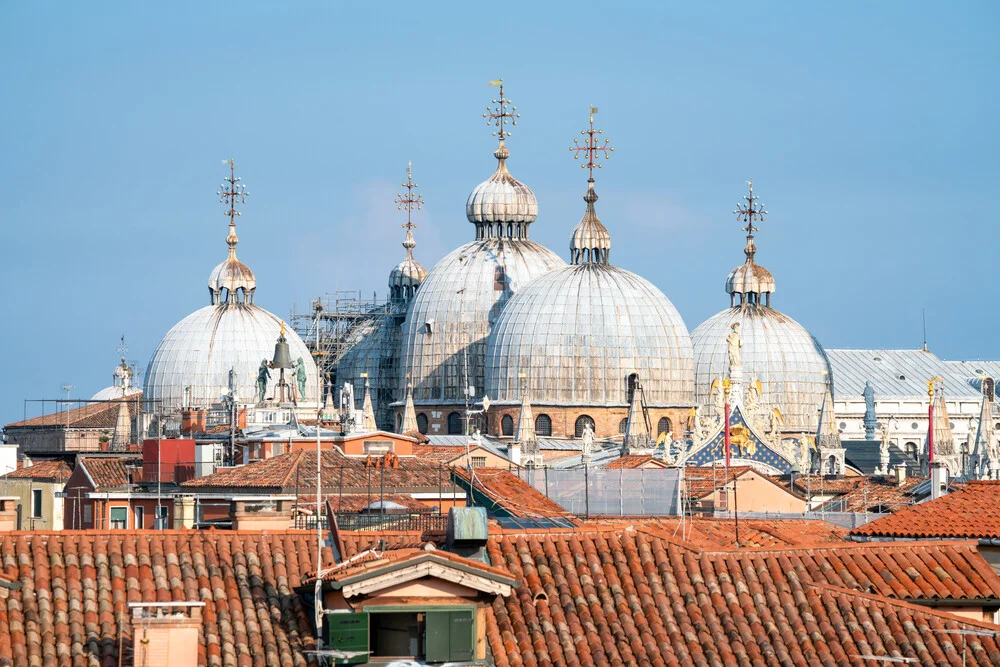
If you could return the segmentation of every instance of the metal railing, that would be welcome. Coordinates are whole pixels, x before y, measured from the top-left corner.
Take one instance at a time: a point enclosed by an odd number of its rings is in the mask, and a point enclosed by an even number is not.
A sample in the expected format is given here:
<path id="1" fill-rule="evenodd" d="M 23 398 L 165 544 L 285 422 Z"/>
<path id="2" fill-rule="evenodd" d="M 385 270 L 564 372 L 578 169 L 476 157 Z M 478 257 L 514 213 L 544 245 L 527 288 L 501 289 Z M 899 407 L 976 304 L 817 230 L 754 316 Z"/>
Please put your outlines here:
<path id="1" fill-rule="evenodd" d="M 408 531 L 431 532 L 444 532 L 447 528 L 448 515 L 432 514 L 378 514 L 336 513 L 336 518 L 339 529 L 353 531 Z"/>

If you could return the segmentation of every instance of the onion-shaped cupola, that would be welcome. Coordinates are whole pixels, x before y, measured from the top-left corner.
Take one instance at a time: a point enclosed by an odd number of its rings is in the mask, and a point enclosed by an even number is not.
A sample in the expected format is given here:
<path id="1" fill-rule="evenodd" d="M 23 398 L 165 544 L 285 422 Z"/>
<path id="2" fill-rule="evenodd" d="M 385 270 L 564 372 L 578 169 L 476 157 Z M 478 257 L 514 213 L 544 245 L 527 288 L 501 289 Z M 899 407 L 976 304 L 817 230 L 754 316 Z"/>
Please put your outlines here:
<path id="1" fill-rule="evenodd" d="M 417 246 L 411 231 L 418 226 L 412 221 L 412 210 L 421 210 L 424 202 L 421 194 L 413 192 L 418 186 L 412 179 L 412 162 L 407 166 L 407 181 L 401 185 L 407 190 L 406 194 L 399 193 L 395 200 L 398 210 L 407 212 L 407 222 L 401 226 L 407 231 L 402 245 L 406 253 L 405 258 L 390 271 L 389 281 L 390 295 L 393 305 L 398 306 L 407 304 L 414 295 L 427 274 L 426 269 L 413 258 L 413 249 Z"/>
<path id="2" fill-rule="evenodd" d="M 429 272 L 407 308 L 406 322 L 403 327 L 399 383 L 395 399 L 402 402 L 405 389 L 402 379 L 409 373 L 415 405 L 460 404 L 465 401 L 470 386 L 477 397 L 483 394 L 485 341 L 503 306 L 515 293 L 536 278 L 566 264 L 557 254 L 529 239 L 528 227 L 537 217 L 537 202 L 531 189 L 511 176 L 506 167 L 510 154 L 505 144 L 518 117 L 510 100 L 505 97 L 502 80 L 489 83 L 500 88 L 499 95 L 484 115 L 499 141 L 494 156 L 498 161 L 495 173 L 471 192 L 466 205 L 467 219 L 475 225 L 475 239 L 456 248 L 439 261 Z"/>
<path id="3" fill-rule="evenodd" d="M 748 181 L 749 195 L 744 198 L 748 201 L 748 207 L 740 205 L 734 213 L 746 219 L 748 225 L 742 229 L 747 232 L 746 244 L 744 250 L 746 259 L 744 264 L 733 269 L 729 274 L 726 281 L 726 291 L 730 294 L 732 306 L 748 303 L 756 303 L 770 306 L 770 294 L 775 291 L 775 281 L 770 271 L 755 262 L 756 247 L 754 241 L 754 232 L 760 230 L 753 223 L 768 213 L 761 209 L 755 208 L 758 197 L 753 194 L 753 183 Z"/>
<path id="4" fill-rule="evenodd" d="M 730 377 L 733 369 L 726 339 L 737 324 L 742 347 L 740 370 L 744 381 L 760 380 L 762 392 L 761 401 L 771 408 L 777 408 L 783 433 L 815 435 L 819 422 L 819 413 L 830 377 L 829 361 L 821 345 L 810 332 L 789 316 L 771 307 L 770 296 L 776 286 L 771 272 L 755 262 L 756 248 L 754 234 L 766 214 L 753 191 L 753 183 L 748 183 L 750 190 L 734 213 L 747 233 L 744 263 L 729 274 L 725 285 L 732 305 L 699 325 L 691 334 L 694 352 L 695 398 L 709 414 L 716 414 L 717 406 L 712 396 L 712 385 L 717 379 Z"/>
<path id="5" fill-rule="evenodd" d="M 220 202 L 230 204 L 225 213 L 230 219 L 229 230 L 226 240 L 229 249 L 227 258 L 214 268 L 209 278 L 208 284 L 211 305 L 228 302 L 253 303 L 256 282 L 254 273 L 247 265 L 237 259 L 236 250 L 239 240 L 236 233 L 235 218 L 242 214 L 235 207 L 235 203 L 245 203 L 246 189 L 240 178 L 235 176 L 233 161 L 229 160 L 231 174 L 223 183 L 217 193 L 220 197 Z"/>
<path id="6" fill-rule="evenodd" d="M 501 312 L 487 342 L 486 356 L 487 372 L 486 393 L 497 406 L 515 406 L 521 398 L 521 377 L 525 377 L 535 406 L 563 406 L 573 409 L 625 408 L 632 398 L 631 389 L 641 383 L 647 405 L 659 408 L 690 406 L 693 402 L 692 348 L 688 331 L 680 315 L 668 298 L 646 279 L 610 263 L 611 237 L 595 212 L 596 194 L 593 175 L 600 157 L 609 158 L 612 150 L 606 139 L 598 145 L 599 130 L 595 130 L 592 106 L 589 129 L 582 131 L 586 142 L 571 149 L 587 160 L 582 166 L 589 171 L 585 214 L 570 236 L 571 265 L 554 270 L 534 280 L 513 296 Z M 610 420 L 600 420 L 599 438 L 618 434 L 617 421 L 611 432 L 605 429 Z"/>
<path id="7" fill-rule="evenodd" d="M 495 238 L 528 239 L 528 226 L 537 219 L 538 209 L 536 197 L 529 187 L 512 176 L 507 168 L 507 160 L 511 157 L 504 140 L 510 133 L 507 129 L 507 124 L 516 126 L 519 115 L 516 110 L 504 96 L 502 79 L 491 83 L 499 85 L 499 98 L 491 101 L 497 108 L 488 107 L 483 115 L 487 122 L 499 128 L 492 133 L 499 138 L 499 145 L 494 155 L 498 162 L 496 171 L 490 178 L 476 186 L 470 194 L 466 204 L 467 219 L 475 225 L 477 240 Z"/>

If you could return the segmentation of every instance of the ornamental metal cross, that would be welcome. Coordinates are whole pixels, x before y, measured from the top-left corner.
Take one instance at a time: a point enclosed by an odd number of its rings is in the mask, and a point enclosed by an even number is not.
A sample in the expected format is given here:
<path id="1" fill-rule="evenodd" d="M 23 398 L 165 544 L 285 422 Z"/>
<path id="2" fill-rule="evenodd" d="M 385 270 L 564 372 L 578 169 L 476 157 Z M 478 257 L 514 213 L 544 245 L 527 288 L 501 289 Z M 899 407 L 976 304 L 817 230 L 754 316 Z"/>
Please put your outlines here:
<path id="1" fill-rule="evenodd" d="M 241 181 L 241 178 L 235 177 L 234 166 L 234 159 L 230 158 L 231 159 L 223 160 L 223 164 L 229 164 L 231 171 L 230 177 L 226 178 L 220 186 L 220 190 L 216 193 L 220 196 L 220 202 L 227 205 L 228 209 L 223 213 L 230 218 L 231 224 L 235 224 L 235 217 L 240 216 L 241 212 L 236 210 L 236 204 L 245 204 L 245 197 L 249 195 Z"/>
<path id="2" fill-rule="evenodd" d="M 610 159 L 610 153 L 614 151 L 614 147 L 609 146 L 609 139 L 605 138 L 603 146 L 599 144 L 598 135 L 603 134 L 603 130 L 595 130 L 594 125 L 594 114 L 598 113 L 598 107 L 590 106 L 589 128 L 580 132 L 587 137 L 584 144 L 580 144 L 578 139 L 574 139 L 575 146 L 568 149 L 574 153 L 574 159 L 578 159 L 582 152 L 588 160 L 581 167 L 589 170 L 588 181 L 593 182 L 593 169 L 603 167 L 597 160 L 601 158 L 602 152 L 604 159 Z"/>
<path id="3" fill-rule="evenodd" d="M 752 236 L 755 231 L 759 231 L 759 228 L 754 226 L 754 220 L 762 222 L 767 212 L 758 203 L 760 197 L 753 195 L 753 184 L 751 179 L 747 183 L 749 187 L 749 194 L 743 196 L 746 204 L 739 203 L 734 213 L 739 221 L 748 223 L 742 230 L 748 232 L 748 236 Z"/>
<path id="4" fill-rule="evenodd" d="M 399 192 L 393 203 L 397 203 L 397 210 L 406 210 L 407 214 L 407 222 L 401 226 L 404 228 L 411 229 L 418 226 L 411 221 L 411 212 L 414 208 L 421 211 L 424 201 L 420 193 L 413 194 L 413 190 L 420 186 L 412 181 L 412 162 L 408 162 L 407 173 L 407 181 L 400 185 L 408 190 L 405 196 Z"/>
<path id="5" fill-rule="evenodd" d="M 499 87 L 499 95 L 497 99 L 493 99 L 492 103 L 495 107 L 487 105 L 487 112 L 482 115 L 487 121 L 487 125 L 493 125 L 499 129 L 491 134 L 498 137 L 502 143 L 505 138 L 511 135 L 511 132 L 505 129 L 508 122 L 513 126 L 517 126 L 517 119 L 521 116 L 516 111 L 516 106 L 513 106 L 510 100 L 504 97 L 502 77 L 501 79 L 490 81 L 488 85 Z M 510 104 L 510 110 L 506 109 Z"/>

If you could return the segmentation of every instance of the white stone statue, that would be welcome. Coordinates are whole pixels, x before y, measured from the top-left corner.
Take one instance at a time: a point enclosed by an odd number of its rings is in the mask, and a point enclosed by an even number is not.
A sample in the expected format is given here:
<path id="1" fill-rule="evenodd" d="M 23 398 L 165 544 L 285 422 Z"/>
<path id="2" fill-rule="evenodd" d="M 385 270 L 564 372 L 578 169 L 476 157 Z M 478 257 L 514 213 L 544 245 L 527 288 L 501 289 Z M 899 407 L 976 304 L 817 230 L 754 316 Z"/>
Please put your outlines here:
<path id="1" fill-rule="evenodd" d="M 879 474 L 889 475 L 890 445 L 889 433 L 890 429 L 890 420 L 886 420 L 882 428 L 880 446 L 880 463 Z"/>
<path id="2" fill-rule="evenodd" d="M 582 433 L 582 447 L 584 452 L 589 454 L 592 450 L 594 438 L 594 428 L 588 420 L 584 425 Z"/>
<path id="3" fill-rule="evenodd" d="M 742 342 L 739 331 L 740 327 L 740 322 L 732 323 L 731 332 L 727 337 L 730 374 L 734 371 L 738 371 L 742 369 L 742 360 L 741 356 Z"/>

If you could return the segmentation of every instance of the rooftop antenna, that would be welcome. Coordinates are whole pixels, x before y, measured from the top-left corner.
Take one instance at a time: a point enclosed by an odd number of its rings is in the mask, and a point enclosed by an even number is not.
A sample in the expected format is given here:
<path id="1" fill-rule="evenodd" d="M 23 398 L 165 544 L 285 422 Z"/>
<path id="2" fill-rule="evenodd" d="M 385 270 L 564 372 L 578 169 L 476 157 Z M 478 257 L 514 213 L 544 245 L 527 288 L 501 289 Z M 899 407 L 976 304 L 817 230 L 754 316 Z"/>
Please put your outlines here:
<path id="1" fill-rule="evenodd" d="M 65 392 L 66 392 L 66 400 L 69 400 L 71 390 L 76 387 L 73 385 L 64 385 L 60 388 Z"/>
<path id="2" fill-rule="evenodd" d="M 922 317 L 923 339 L 923 346 L 922 348 L 924 352 L 928 352 L 927 340 L 926 329 L 926 311 L 925 307 L 922 307 Z"/>

